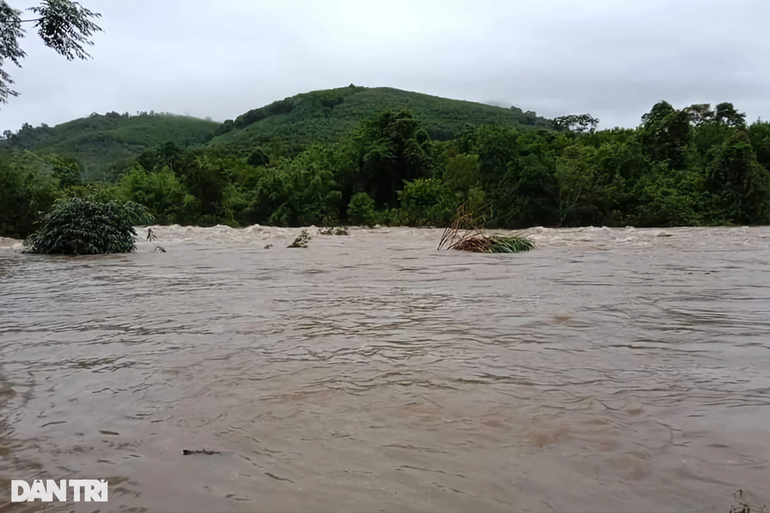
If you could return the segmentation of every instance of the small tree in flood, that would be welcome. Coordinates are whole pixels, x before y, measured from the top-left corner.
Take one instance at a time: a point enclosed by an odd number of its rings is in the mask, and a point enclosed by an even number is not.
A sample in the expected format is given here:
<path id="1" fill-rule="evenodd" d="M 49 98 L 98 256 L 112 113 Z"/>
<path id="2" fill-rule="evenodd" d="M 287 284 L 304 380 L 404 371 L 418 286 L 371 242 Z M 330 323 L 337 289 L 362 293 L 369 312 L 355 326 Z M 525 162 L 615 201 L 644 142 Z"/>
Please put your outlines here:
<path id="1" fill-rule="evenodd" d="M 72 254 L 76 255 L 93 254 L 126 253 L 136 250 L 134 225 L 151 224 L 154 220 L 145 207 L 132 202 L 120 203 L 114 201 L 99 202 L 91 198 L 71 198 L 56 201 L 52 210 L 43 216 L 40 228 L 23 242 L 27 252 L 43 254 Z"/>

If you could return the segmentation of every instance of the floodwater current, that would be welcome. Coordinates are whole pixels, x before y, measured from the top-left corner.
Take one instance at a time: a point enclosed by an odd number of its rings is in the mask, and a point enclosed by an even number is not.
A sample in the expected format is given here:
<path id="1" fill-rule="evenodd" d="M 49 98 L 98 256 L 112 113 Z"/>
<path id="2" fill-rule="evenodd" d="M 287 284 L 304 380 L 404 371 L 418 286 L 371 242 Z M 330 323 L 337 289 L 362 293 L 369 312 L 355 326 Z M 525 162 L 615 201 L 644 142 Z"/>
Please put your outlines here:
<path id="1" fill-rule="evenodd" d="M 400 228 L 352 229 L 350 236 L 313 236 L 307 249 L 286 248 L 299 230 L 257 227 L 244 229 L 155 227 L 156 242 L 140 240 L 137 253 L 95 257 L 50 257 L 20 254 L 6 238 L 0 247 L 0 512 L 25 511 L 33 505 L 10 504 L 10 479 L 109 479 L 109 503 L 49 504 L 45 510 L 103 511 L 350 512 L 590 511 L 619 512 L 728 511 L 739 488 L 760 503 L 770 503 L 770 228 L 582 229 L 531 229 L 537 248 L 524 254 L 486 255 L 436 250 L 441 230 Z M 182 454 L 205 449 L 217 454 Z"/>

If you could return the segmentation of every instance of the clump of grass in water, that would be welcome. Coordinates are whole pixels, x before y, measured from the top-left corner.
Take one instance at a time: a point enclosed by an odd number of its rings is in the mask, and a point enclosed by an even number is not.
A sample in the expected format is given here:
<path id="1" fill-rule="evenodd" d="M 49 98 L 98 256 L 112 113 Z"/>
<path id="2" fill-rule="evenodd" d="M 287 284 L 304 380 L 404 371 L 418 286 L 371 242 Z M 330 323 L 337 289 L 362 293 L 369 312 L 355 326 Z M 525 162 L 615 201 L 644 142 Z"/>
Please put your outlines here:
<path id="1" fill-rule="evenodd" d="M 520 234 L 505 237 L 499 236 L 490 236 L 483 233 L 483 220 L 474 220 L 472 213 L 467 212 L 462 205 L 458 210 L 455 219 L 449 227 L 445 230 L 437 249 L 446 249 L 485 253 L 517 253 L 534 249 L 535 243 Z"/>

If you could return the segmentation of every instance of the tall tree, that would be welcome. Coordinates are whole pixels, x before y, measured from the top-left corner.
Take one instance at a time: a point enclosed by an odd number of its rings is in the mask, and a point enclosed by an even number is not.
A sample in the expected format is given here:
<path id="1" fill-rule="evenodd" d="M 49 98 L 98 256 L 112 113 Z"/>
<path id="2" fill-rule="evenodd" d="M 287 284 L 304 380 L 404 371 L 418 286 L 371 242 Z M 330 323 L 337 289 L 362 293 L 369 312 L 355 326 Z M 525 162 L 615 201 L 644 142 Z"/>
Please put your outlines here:
<path id="1" fill-rule="evenodd" d="M 684 110 L 676 110 L 668 102 L 662 101 L 655 105 L 650 112 L 642 116 L 642 125 L 639 133 L 647 154 L 653 162 L 666 163 L 670 168 L 675 170 L 682 169 L 685 164 L 685 150 L 691 139 L 691 112 Z"/>
<path id="2" fill-rule="evenodd" d="M 4 0 L 0 0 L 0 103 L 7 103 L 8 96 L 18 96 L 17 92 L 9 88 L 14 83 L 9 74 L 2 68 L 6 59 L 21 68 L 20 60 L 26 57 L 26 53 L 21 49 L 19 42 L 26 34 L 21 24 L 32 23 L 46 46 L 51 48 L 68 60 L 90 58 L 84 47 L 93 45 L 90 36 L 103 30 L 90 19 L 100 17 L 100 13 L 95 13 L 70 0 L 44 0 L 40 5 L 26 9 L 34 15 L 31 19 L 22 19 L 22 11 L 14 9 Z"/>
<path id="3" fill-rule="evenodd" d="M 397 192 L 403 188 L 404 182 L 423 177 L 432 165 L 430 138 L 427 133 L 414 118 L 410 111 L 385 111 L 365 122 L 354 138 L 354 143 L 358 148 L 359 187 L 362 191 L 371 193 L 378 207 L 386 204 L 391 207 L 395 207 L 398 199 Z"/>

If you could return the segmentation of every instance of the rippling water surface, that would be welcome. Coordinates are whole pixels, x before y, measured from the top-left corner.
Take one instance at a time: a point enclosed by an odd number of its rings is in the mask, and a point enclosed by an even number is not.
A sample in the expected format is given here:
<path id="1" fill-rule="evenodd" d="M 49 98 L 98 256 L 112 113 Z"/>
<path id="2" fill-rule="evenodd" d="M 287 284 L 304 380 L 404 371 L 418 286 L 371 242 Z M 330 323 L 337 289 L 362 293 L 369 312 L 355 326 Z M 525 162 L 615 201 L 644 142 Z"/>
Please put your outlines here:
<path id="1" fill-rule="evenodd" d="M 639 230 L 623 229 L 532 230 L 538 249 L 518 255 L 485 255 L 435 251 L 442 231 L 407 229 L 353 230 L 350 236 L 315 236 L 307 249 L 286 249 L 297 230 L 156 227 L 157 243 L 141 242 L 137 253 L 103 257 L 45 257 L 15 253 L 6 238 L 0 251 L 0 510 L 10 497 L 8 479 L 110 478 L 110 503 L 78 510 L 187 511 L 727 511 L 738 488 L 770 501 L 770 243 L 769 228 Z M 220 451 L 214 455 L 183 455 L 183 449 Z"/>

